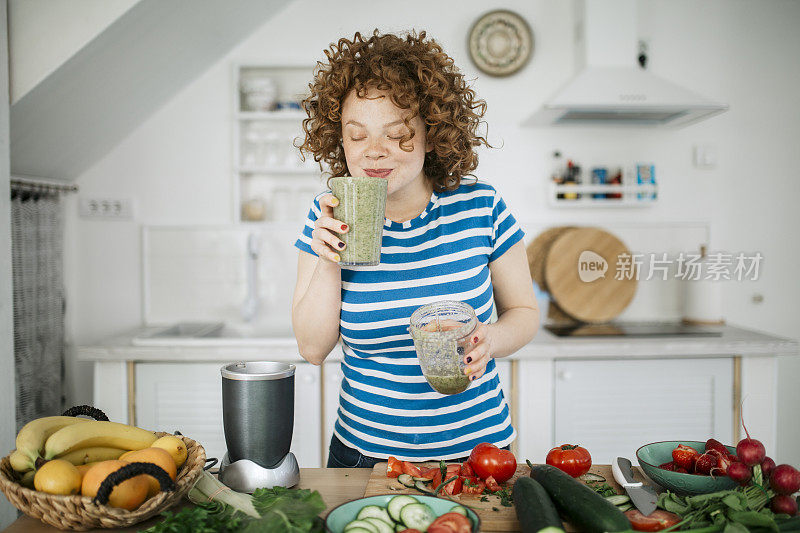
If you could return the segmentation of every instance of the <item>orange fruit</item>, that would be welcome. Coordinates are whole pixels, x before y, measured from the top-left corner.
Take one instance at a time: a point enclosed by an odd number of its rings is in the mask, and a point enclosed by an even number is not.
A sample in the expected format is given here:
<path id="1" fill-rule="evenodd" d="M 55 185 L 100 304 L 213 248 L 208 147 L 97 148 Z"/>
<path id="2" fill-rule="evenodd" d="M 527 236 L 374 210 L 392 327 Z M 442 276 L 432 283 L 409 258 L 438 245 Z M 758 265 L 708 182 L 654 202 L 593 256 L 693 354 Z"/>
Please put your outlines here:
<path id="1" fill-rule="evenodd" d="M 155 448 L 151 447 L 124 453 L 120 459 L 129 463 L 138 462 L 152 463 L 164 469 L 173 481 L 176 479 L 177 469 L 176 465 L 170 453 L 162 448 Z M 156 478 L 152 476 L 146 475 L 149 485 L 147 497 L 151 497 L 161 491 L 160 484 Z"/>
<path id="2" fill-rule="evenodd" d="M 139 507 L 146 500 L 149 484 L 145 475 L 140 475 L 124 481 L 113 488 L 109 498 L 108 505 L 114 507 L 126 509 L 131 511 Z M 81 486 L 81 495 L 94 498 L 96 495 L 102 481 L 110 474 L 127 465 L 127 462 L 119 460 L 100 461 L 93 466 L 84 474 Z"/>
<path id="3" fill-rule="evenodd" d="M 58 459 L 54 459 L 46 462 L 43 466 L 38 469 L 34 477 L 34 486 L 36 490 L 51 494 L 64 495 L 68 495 L 79 494 L 81 487 L 81 475 L 77 468 L 71 463 L 67 461 Z"/>

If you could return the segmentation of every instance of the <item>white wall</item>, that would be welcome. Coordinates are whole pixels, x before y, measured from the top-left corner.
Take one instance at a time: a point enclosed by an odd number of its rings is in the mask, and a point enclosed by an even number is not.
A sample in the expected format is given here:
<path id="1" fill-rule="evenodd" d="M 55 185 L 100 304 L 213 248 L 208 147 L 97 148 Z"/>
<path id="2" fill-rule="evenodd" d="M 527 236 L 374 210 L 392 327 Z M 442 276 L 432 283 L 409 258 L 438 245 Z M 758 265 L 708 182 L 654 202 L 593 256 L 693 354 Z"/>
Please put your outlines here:
<path id="1" fill-rule="evenodd" d="M 650 67 L 655 73 L 731 105 L 727 113 L 682 130 L 538 130 L 520 127 L 519 123 L 573 74 L 572 7 L 568 2 L 512 0 L 492 5 L 476 0 L 438 2 L 437 11 L 447 16 L 431 16 L 428 2 L 409 0 L 399 10 L 396 3 L 330 2 L 304 0 L 293 3 L 172 100 L 78 180 L 82 196 L 125 197 L 135 199 L 138 216 L 130 222 L 100 222 L 77 219 L 75 205 L 68 206 L 66 255 L 69 341 L 74 345 L 92 342 L 141 323 L 141 224 L 225 224 L 234 221 L 231 206 L 232 62 L 309 64 L 321 58 L 328 43 L 355 31 L 425 29 L 440 42 L 488 102 L 489 139 L 499 149 L 482 151 L 478 175 L 498 186 L 517 216 L 531 228 L 559 224 L 652 225 L 678 221 L 704 222 L 711 227 L 711 250 L 761 252 L 766 259 L 760 280 L 728 284 L 724 297 L 729 322 L 796 338 L 800 287 L 792 270 L 800 259 L 800 241 L 792 234 L 800 222 L 800 212 L 789 203 L 800 196 L 800 186 L 792 174 L 800 167 L 800 95 L 800 68 L 793 52 L 800 48 L 800 3 L 782 1 L 710 0 L 701 4 L 688 0 L 641 0 L 640 9 L 641 33 L 650 41 Z M 653 161 L 660 184 L 661 203 L 650 209 L 559 210 L 548 207 L 543 193 L 550 167 L 550 154 L 554 148 L 583 163 Z M 494 6 L 512 9 L 527 18 L 535 34 L 535 55 L 523 71 L 509 78 L 491 78 L 479 73 L 469 60 L 465 37 L 474 19 Z M 778 450 L 769 450 L 781 462 L 800 463 L 800 429 L 789 410 L 800 402 L 795 385 L 800 377 L 800 360 L 781 360 L 779 412 L 781 423 Z M 715 170 L 696 170 L 691 163 L 692 145 L 703 141 L 717 147 L 719 162 Z M 89 401 L 90 379 L 88 365 L 69 365 L 74 403 Z M 755 292 L 764 296 L 764 304 L 751 301 Z"/>
<path id="2" fill-rule="evenodd" d="M 13 59 L 10 71 L 12 105 L 139 0 L 8 0 L 8 17 L 9 27 L 8 43 Z"/>

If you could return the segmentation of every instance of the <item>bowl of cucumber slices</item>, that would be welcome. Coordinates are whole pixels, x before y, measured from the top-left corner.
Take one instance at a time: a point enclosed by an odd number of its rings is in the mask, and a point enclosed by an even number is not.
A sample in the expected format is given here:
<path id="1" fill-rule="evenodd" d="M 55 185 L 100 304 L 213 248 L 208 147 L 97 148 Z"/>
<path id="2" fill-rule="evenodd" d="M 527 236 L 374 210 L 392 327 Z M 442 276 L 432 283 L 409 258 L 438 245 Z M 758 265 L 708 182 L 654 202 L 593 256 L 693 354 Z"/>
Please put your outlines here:
<path id="1" fill-rule="evenodd" d="M 394 495 L 388 494 L 363 498 L 344 503 L 332 509 L 325 520 L 325 530 L 330 533 L 397 533 L 411 528 L 424 533 L 434 523 L 449 523 L 454 527 L 467 525 L 473 533 L 480 531 L 480 519 L 473 510 L 447 499 L 424 495 Z"/>

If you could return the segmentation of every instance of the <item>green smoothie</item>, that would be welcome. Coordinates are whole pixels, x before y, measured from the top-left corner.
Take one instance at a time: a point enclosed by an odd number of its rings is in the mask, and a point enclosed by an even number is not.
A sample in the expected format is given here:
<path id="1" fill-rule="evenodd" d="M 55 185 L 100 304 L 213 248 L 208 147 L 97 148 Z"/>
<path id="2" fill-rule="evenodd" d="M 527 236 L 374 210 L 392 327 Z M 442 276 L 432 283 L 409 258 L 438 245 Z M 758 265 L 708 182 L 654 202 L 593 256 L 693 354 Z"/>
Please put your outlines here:
<path id="1" fill-rule="evenodd" d="M 348 225 L 349 230 L 339 236 L 346 246 L 339 254 L 341 258 L 340 264 L 344 266 L 374 266 L 380 263 L 381 244 L 385 219 L 385 206 L 388 182 L 384 178 L 370 177 L 338 177 L 328 180 L 333 194 L 340 201 L 333 209 L 334 218 Z"/>
<path id="2" fill-rule="evenodd" d="M 467 389 L 470 383 L 469 377 L 463 374 L 458 374 L 443 376 L 430 375 L 430 374 L 425 375 L 427 381 L 434 389 L 442 394 L 448 395 L 460 393 Z"/>

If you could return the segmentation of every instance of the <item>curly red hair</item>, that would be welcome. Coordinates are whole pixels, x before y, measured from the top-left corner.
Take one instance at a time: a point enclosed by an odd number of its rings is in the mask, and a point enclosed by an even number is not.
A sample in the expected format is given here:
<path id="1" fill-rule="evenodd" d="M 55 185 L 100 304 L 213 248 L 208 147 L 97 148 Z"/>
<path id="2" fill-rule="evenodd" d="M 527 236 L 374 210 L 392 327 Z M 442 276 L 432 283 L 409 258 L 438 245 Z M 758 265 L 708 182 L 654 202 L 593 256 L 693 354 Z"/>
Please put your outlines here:
<path id="1" fill-rule="evenodd" d="M 400 149 L 411 151 L 407 143 L 416 134 L 408 121 L 419 115 L 426 126 L 427 140 L 434 148 L 425 155 L 423 171 L 436 190 L 452 190 L 458 187 L 462 178 L 474 171 L 478 163 L 477 146 L 490 144 L 477 131 L 486 110 L 486 101 L 477 98 L 452 60 L 435 40 L 426 38 L 426 31 L 410 32 L 403 38 L 393 34 L 380 34 L 377 28 L 366 41 L 358 31 L 352 40 L 343 38 L 324 51 L 328 63 L 317 62 L 313 80 L 309 84 L 310 94 L 302 103 L 309 117 L 303 120 L 304 142 L 299 147 L 304 154 L 309 154 L 322 166 L 322 161 L 328 165 L 332 177 L 349 175 L 342 141 L 341 108 L 345 97 L 354 89 L 358 97 L 365 97 L 370 88 L 387 91 L 396 107 L 412 110 L 405 121 L 408 132 L 400 141 Z"/>

